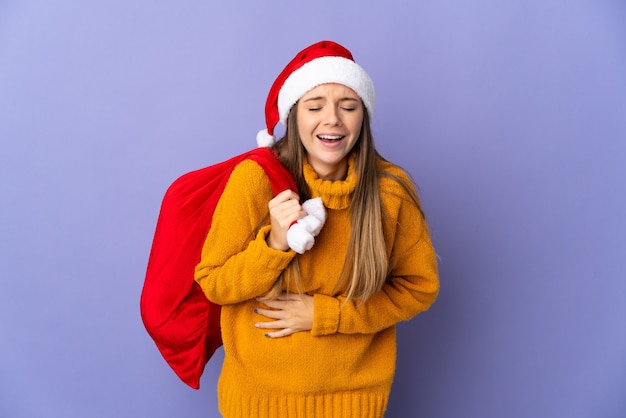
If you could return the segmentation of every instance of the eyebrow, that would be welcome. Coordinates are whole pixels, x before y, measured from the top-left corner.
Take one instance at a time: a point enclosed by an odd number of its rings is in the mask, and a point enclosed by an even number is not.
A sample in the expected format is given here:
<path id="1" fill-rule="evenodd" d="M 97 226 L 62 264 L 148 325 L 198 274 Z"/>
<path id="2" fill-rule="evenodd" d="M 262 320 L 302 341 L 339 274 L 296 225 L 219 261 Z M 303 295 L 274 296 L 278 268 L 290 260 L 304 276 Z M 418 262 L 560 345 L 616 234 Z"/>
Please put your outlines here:
<path id="1" fill-rule="evenodd" d="M 305 100 L 303 101 L 306 102 L 322 100 L 326 99 L 326 98 L 322 96 L 319 96 L 315 97 L 309 98 Z M 349 97 L 346 97 L 339 99 L 340 102 L 345 101 L 353 101 L 358 102 L 359 100 L 360 99 Z"/>

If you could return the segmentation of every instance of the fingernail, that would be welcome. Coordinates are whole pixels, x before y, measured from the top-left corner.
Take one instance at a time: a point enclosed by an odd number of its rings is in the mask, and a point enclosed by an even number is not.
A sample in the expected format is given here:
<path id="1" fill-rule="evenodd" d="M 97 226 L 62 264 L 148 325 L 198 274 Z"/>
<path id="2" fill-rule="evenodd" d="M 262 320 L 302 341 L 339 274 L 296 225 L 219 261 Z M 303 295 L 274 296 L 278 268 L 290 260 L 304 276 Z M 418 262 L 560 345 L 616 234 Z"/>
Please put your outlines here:
<path id="1" fill-rule="evenodd" d="M 265 335 L 264 333 L 264 336 L 269 338 L 270 336 L 270 335 L 266 333 Z"/>
<path id="2" fill-rule="evenodd" d="M 254 309 L 254 313 L 257 314 L 258 314 L 258 309 Z"/>

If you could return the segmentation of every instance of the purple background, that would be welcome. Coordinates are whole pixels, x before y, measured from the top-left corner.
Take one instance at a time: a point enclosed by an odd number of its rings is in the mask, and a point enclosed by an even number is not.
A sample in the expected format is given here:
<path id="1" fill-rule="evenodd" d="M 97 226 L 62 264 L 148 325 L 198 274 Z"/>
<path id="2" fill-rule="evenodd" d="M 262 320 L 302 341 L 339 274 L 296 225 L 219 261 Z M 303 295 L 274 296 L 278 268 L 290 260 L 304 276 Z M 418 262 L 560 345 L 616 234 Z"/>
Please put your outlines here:
<path id="1" fill-rule="evenodd" d="M 140 321 L 138 302 L 160 200 L 168 184 L 179 175 L 254 147 L 256 132 L 264 126 L 263 103 L 273 78 L 299 49 L 324 37 L 344 43 L 372 76 L 379 92 L 373 130 L 382 154 L 407 168 L 418 182 L 440 259 L 442 294 L 430 311 L 399 327 L 399 365 L 387 417 L 569 417 L 626 417 L 626 30 L 626 5 L 622 0 L 402 1 L 375 2 L 326 0 L 316 2 L 206 1 L 4 1 L 0 2 L 0 279 L 0 416 L 13 418 L 216 417 L 215 389 L 222 353 L 210 362 L 198 393 L 180 383 L 159 355 Z"/>

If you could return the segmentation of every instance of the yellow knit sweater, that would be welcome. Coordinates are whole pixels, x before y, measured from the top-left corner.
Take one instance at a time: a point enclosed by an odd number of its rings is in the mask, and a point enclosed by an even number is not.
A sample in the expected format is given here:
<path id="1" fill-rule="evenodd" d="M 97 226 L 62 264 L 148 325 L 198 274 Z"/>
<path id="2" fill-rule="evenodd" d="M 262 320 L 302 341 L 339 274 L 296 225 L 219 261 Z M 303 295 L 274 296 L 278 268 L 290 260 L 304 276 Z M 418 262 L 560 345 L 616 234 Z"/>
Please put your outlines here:
<path id="1" fill-rule="evenodd" d="M 395 324 L 427 309 L 435 301 L 439 288 L 435 254 L 422 216 L 401 186 L 387 178 L 380 181 L 384 212 L 384 233 L 388 251 L 395 261 L 389 280 L 382 290 L 361 305 L 346 301 L 343 296 L 333 296 L 333 291 L 341 273 L 349 237 L 349 201 L 356 184 L 356 176 L 351 163 L 346 181 L 328 181 L 319 179 L 309 164 L 304 167 L 305 178 L 314 198 L 321 196 L 327 211 L 327 220 L 312 249 L 301 255 L 291 251 L 281 252 L 267 246 L 265 239 L 269 232 L 268 203 L 272 196 L 270 184 L 261 167 L 253 161 L 244 161 L 233 171 L 214 214 L 212 226 L 203 249 L 201 261 L 196 270 L 196 280 L 211 301 L 223 305 L 221 323 L 225 357 L 218 386 L 220 410 L 225 417 L 247 418 L 252 417 L 381 417 L 385 411 L 395 369 L 396 347 Z M 265 295 L 294 257 L 298 257 L 303 292 L 314 296 L 314 318 L 312 331 L 275 339 L 264 337 L 265 331 L 254 327 L 254 323 L 264 319 L 253 311 L 261 305 L 255 298 Z M 378 161 L 380 168 L 406 178 L 403 172 L 389 163 Z"/>

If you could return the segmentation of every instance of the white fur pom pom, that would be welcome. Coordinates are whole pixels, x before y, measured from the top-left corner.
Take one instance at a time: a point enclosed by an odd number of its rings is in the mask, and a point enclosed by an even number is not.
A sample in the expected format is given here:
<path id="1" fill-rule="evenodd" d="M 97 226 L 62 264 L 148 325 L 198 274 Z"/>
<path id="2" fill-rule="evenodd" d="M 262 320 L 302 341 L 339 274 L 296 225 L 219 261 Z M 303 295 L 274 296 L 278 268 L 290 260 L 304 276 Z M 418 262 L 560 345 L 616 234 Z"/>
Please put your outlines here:
<path id="1" fill-rule="evenodd" d="M 303 226 L 305 230 L 313 236 L 317 236 L 321 230 L 323 225 L 321 221 L 312 215 L 308 215 L 298 220 L 297 223 Z"/>
<path id="2" fill-rule="evenodd" d="M 308 213 L 307 214 L 312 216 L 319 220 L 319 226 L 314 230 L 310 231 L 314 236 L 318 235 L 325 222 L 326 218 L 326 211 L 322 201 L 321 197 L 306 200 L 302 205 L 303 210 Z"/>
<path id="3" fill-rule="evenodd" d="M 319 197 L 305 201 L 302 205 L 303 209 L 308 215 L 300 219 L 290 227 L 287 233 L 287 240 L 289 247 L 298 253 L 302 254 L 313 247 L 315 241 L 314 237 L 318 235 L 324 225 L 326 218 L 326 211 L 323 205 L 322 199 Z"/>
<path id="4" fill-rule="evenodd" d="M 298 253 L 301 254 L 310 249 L 311 249 L 314 243 L 314 238 L 305 228 L 299 221 L 292 225 L 287 232 L 287 240 L 289 247 Z"/>
<path id="5" fill-rule="evenodd" d="M 268 129 L 264 129 L 260 131 L 259 131 L 256 138 L 257 143 L 258 147 L 271 147 L 274 143 L 274 137 L 270 135 L 269 134 L 267 130 Z"/>

